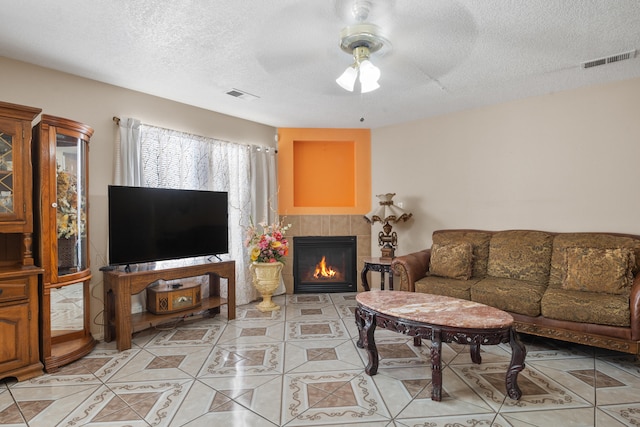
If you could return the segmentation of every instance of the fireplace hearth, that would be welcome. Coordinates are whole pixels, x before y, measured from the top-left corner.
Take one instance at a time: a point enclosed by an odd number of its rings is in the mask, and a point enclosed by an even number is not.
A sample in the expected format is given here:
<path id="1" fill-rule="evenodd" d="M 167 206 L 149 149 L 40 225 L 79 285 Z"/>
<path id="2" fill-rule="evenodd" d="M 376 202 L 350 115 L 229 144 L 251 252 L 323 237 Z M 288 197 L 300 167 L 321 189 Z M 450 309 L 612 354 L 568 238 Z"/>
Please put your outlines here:
<path id="1" fill-rule="evenodd" d="M 294 293 L 320 293 L 357 292 L 356 257 L 356 236 L 305 236 L 293 238 L 294 259 L 293 266 Z"/>

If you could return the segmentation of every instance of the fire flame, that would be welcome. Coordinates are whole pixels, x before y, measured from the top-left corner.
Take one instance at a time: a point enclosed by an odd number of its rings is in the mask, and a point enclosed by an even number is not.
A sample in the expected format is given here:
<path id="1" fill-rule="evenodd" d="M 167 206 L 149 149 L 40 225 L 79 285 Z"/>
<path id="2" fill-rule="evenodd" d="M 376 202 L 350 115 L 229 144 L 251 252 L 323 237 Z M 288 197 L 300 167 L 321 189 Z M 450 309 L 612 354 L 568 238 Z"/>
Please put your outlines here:
<path id="1" fill-rule="evenodd" d="M 331 266 L 327 266 L 325 256 L 323 256 L 321 261 L 317 264 L 314 272 L 313 277 L 317 279 L 321 277 L 326 278 L 330 278 L 334 277 L 337 273 Z"/>

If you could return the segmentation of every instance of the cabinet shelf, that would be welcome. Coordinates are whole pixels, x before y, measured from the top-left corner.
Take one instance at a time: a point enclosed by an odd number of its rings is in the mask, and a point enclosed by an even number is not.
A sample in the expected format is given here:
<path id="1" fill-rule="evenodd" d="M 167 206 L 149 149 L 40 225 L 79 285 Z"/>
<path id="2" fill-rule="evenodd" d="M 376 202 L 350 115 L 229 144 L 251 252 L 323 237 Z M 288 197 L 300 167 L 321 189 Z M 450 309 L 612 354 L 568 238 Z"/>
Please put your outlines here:
<path id="1" fill-rule="evenodd" d="M 219 312 L 219 307 L 228 303 L 228 299 L 214 296 L 202 300 L 201 305 L 192 309 L 183 310 L 178 312 L 163 314 L 154 314 L 148 311 L 132 314 L 131 317 L 132 333 L 134 333 L 169 322 L 170 320 L 174 320 L 194 315 L 199 313 L 208 314 L 204 312 L 215 313 Z"/>
<path id="2" fill-rule="evenodd" d="M 77 338 L 69 339 L 51 346 L 51 354 L 45 358 L 45 364 L 60 366 L 66 365 L 91 352 L 96 344 L 94 339 L 90 336 L 81 336 Z"/>

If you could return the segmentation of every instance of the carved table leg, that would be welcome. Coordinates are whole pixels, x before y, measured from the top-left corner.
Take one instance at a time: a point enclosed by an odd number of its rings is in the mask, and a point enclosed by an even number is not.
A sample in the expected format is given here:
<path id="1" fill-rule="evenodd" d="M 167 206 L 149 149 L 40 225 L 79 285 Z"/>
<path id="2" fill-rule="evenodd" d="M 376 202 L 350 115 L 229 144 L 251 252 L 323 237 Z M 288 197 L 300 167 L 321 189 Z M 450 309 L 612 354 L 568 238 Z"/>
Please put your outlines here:
<path id="1" fill-rule="evenodd" d="M 369 291 L 370 289 L 368 282 L 367 275 L 368 270 L 369 272 L 369 264 L 365 263 L 363 270 L 361 272 L 361 279 L 364 291 Z"/>
<path id="2" fill-rule="evenodd" d="M 376 343 L 373 334 L 376 329 L 376 317 L 375 313 L 365 312 L 364 325 L 362 337 L 364 342 L 363 343 L 369 354 L 369 363 L 364 370 L 368 375 L 374 375 L 378 373 L 378 350 L 376 347 Z"/>
<path id="3" fill-rule="evenodd" d="M 374 333 L 376 326 L 376 314 L 365 310 L 360 310 L 360 321 L 362 325 L 362 330 L 360 334 L 360 338 L 362 341 L 363 348 L 367 350 L 369 358 L 369 362 L 364 371 L 369 375 L 374 375 L 377 373 L 379 361 L 379 357 L 375 343 L 374 337 Z"/>
<path id="4" fill-rule="evenodd" d="M 421 338 L 420 336 L 416 336 L 413 338 L 414 344 L 412 345 L 417 346 L 421 346 Z"/>
<path id="5" fill-rule="evenodd" d="M 506 388 L 508 396 L 512 399 L 517 400 L 521 397 L 522 393 L 517 383 L 517 376 L 519 372 L 523 370 L 525 366 L 524 362 L 526 355 L 526 349 L 520 340 L 518 335 L 513 327 L 510 329 L 510 341 L 509 341 L 512 351 L 511 361 L 506 376 Z"/>
<path id="6" fill-rule="evenodd" d="M 441 359 L 441 331 L 434 328 L 430 352 L 432 373 L 432 401 L 441 401 L 442 380 Z"/>
<path id="7" fill-rule="evenodd" d="M 481 360 L 480 348 L 480 344 L 475 343 L 470 345 L 470 353 L 472 362 L 476 364 L 481 364 L 482 358 Z"/>
<path id="8" fill-rule="evenodd" d="M 364 348 L 363 339 L 364 341 L 363 334 L 363 330 L 365 325 L 364 318 L 364 314 L 362 309 L 358 306 L 355 310 L 355 321 L 358 328 L 358 333 L 359 335 L 357 343 L 357 347 L 360 348 Z"/>

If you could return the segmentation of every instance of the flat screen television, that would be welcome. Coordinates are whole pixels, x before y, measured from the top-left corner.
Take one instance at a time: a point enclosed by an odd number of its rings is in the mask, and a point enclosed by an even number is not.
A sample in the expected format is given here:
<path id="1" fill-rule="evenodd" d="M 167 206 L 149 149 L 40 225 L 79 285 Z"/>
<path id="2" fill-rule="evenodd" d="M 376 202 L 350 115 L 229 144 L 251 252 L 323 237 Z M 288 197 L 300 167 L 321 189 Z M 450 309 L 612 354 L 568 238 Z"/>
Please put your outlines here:
<path id="1" fill-rule="evenodd" d="M 125 265 L 199 256 L 210 256 L 228 253 L 228 194 L 224 192 L 121 186 L 110 185 L 108 189 L 109 265 Z"/>

